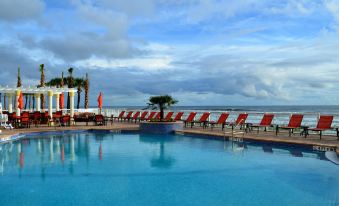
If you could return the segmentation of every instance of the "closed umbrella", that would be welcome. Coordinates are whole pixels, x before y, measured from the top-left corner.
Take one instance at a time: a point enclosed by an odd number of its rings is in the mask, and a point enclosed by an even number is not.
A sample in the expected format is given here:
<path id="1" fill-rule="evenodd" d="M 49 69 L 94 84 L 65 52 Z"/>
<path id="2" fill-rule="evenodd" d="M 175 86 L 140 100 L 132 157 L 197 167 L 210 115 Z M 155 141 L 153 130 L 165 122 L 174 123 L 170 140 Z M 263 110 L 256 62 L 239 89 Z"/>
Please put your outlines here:
<path id="1" fill-rule="evenodd" d="M 23 95 L 21 91 L 18 99 L 18 107 L 21 111 L 23 108 Z"/>
<path id="2" fill-rule="evenodd" d="M 101 111 L 103 102 L 102 98 L 102 94 L 101 91 L 98 97 L 98 106 L 100 110 L 101 113 Z"/>
<path id="3" fill-rule="evenodd" d="M 62 109 L 64 108 L 64 93 L 61 93 L 59 99 L 59 108 Z"/>

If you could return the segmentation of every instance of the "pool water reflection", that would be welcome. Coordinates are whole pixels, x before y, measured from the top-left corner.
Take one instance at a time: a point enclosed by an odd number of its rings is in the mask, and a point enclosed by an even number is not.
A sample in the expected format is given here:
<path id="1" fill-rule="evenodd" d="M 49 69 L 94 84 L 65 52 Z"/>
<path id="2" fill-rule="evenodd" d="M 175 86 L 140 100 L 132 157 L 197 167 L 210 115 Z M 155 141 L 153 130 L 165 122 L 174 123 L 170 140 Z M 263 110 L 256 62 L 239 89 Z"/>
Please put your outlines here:
<path id="1" fill-rule="evenodd" d="M 41 135 L 11 143 L 0 145 L 0 185 L 4 192 L 0 193 L 0 205 L 139 205 L 338 205 L 339 195 L 339 166 L 323 159 L 323 154 L 288 148 L 275 148 L 245 143 L 239 143 L 175 135 L 161 136 L 151 135 L 80 132 L 60 135 Z"/>

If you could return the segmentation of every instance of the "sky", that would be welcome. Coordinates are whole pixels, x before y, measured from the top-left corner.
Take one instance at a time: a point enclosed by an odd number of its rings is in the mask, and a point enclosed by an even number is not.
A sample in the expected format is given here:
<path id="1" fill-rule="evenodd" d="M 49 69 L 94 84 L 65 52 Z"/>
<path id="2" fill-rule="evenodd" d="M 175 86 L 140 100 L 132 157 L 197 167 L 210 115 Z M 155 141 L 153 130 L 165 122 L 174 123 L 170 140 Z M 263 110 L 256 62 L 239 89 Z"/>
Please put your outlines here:
<path id="1" fill-rule="evenodd" d="M 179 105 L 316 105 L 335 105 L 339 103 L 339 0 L 157 0 L 22 0 L 0 0 L 0 85 L 16 86 L 17 67 L 21 68 L 23 86 L 38 85 L 40 76 L 39 65 L 45 63 L 46 79 L 60 77 L 62 71 L 67 73 L 68 68 L 73 67 L 75 77 L 84 77 L 88 72 L 90 80 L 90 105 L 95 105 L 99 91 L 103 92 L 104 106 L 121 106 L 145 105 L 150 96 L 169 94 L 179 101 Z"/>

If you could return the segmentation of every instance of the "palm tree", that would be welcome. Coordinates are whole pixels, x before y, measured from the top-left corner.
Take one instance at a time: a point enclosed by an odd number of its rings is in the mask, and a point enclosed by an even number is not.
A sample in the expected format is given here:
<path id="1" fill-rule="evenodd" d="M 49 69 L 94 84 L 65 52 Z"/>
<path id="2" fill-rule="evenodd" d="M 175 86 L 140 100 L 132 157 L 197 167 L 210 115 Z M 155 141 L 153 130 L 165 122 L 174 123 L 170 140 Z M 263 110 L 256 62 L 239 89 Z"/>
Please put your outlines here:
<path id="1" fill-rule="evenodd" d="M 73 72 L 73 68 L 69 68 L 68 71 L 69 75 L 67 79 L 68 88 L 74 88 L 74 83 Z M 70 109 L 70 96 L 68 92 L 67 101 L 67 108 Z"/>
<path id="2" fill-rule="evenodd" d="M 60 87 L 61 87 L 62 78 L 57 78 L 59 77 L 55 78 L 54 78 L 47 82 L 46 85 L 47 86 L 55 86 L 59 88 Z"/>
<path id="3" fill-rule="evenodd" d="M 85 97 L 84 108 L 87 109 L 88 109 L 89 105 L 89 82 L 88 73 L 86 73 L 86 77 L 84 83 Z"/>
<path id="4" fill-rule="evenodd" d="M 74 86 L 78 87 L 77 88 L 77 109 L 81 108 L 80 107 L 80 102 L 82 89 L 85 85 L 85 80 L 82 78 L 76 78 L 74 81 Z"/>
<path id="5" fill-rule="evenodd" d="M 149 98 L 148 108 L 157 109 L 157 107 L 160 111 L 160 121 L 163 120 L 164 116 L 164 109 L 165 109 L 177 103 L 178 101 L 174 99 L 170 96 L 169 95 L 165 95 L 163 96 L 154 96 Z"/>
<path id="6" fill-rule="evenodd" d="M 17 80 L 17 87 L 21 87 L 22 85 L 20 71 L 20 67 L 18 67 Z"/>
<path id="7" fill-rule="evenodd" d="M 45 87 L 45 79 L 44 68 L 44 64 L 42 64 L 40 65 L 40 69 L 39 69 L 41 74 L 40 83 L 39 87 Z M 45 99 L 43 94 L 41 94 L 41 109 L 44 109 L 45 105 Z"/>
<path id="8" fill-rule="evenodd" d="M 64 73 L 62 72 L 61 82 L 60 83 L 60 87 L 63 88 L 64 86 Z"/>
<path id="9" fill-rule="evenodd" d="M 4 96 L 4 100 L 3 103 L 4 101 L 3 109 L 6 110 L 7 108 L 6 103 L 6 99 L 7 97 L 5 92 Z"/>

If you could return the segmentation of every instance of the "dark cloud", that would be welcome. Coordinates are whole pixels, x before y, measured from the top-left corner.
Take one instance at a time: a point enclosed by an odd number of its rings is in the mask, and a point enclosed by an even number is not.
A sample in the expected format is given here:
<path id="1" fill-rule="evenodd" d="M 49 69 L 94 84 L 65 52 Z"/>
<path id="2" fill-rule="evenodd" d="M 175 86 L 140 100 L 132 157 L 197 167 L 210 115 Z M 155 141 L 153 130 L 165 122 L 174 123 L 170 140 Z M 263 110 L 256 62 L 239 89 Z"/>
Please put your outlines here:
<path id="1" fill-rule="evenodd" d="M 138 53 L 138 50 L 133 47 L 130 42 L 126 39 L 111 40 L 105 37 L 95 34 L 74 34 L 65 37 L 57 38 L 47 38 L 38 43 L 39 46 L 54 54 L 56 57 L 61 59 L 67 62 L 73 62 L 79 60 L 84 60 L 94 56 L 102 58 L 123 58 L 132 57 L 133 53 Z"/>
<path id="2" fill-rule="evenodd" d="M 0 20 L 7 21 L 14 21 L 31 19 L 35 18 L 39 16 L 43 13 L 45 6 L 44 2 L 41 0 L 1 0 L 0 3 Z"/>

